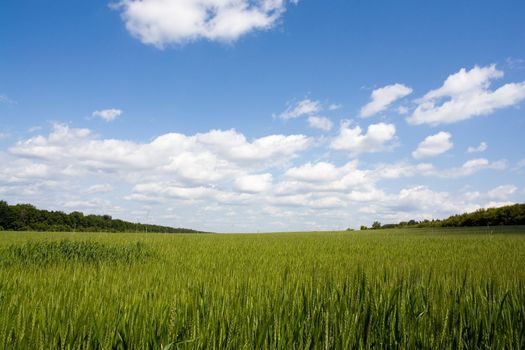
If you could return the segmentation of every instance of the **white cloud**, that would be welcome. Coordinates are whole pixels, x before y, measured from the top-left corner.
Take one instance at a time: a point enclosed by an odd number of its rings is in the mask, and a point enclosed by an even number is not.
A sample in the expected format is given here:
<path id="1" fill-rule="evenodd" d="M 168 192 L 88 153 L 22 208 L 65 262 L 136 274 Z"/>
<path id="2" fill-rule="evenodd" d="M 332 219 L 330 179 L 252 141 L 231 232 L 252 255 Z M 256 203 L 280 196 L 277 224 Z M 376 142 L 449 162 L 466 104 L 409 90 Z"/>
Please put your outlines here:
<path id="1" fill-rule="evenodd" d="M 429 136 L 425 138 L 426 139 L 419 144 L 416 150 L 412 152 L 412 156 L 417 159 L 437 156 L 438 155 L 444 153 L 453 148 L 453 144 L 451 141 L 451 134 L 447 132 L 442 131 L 434 135 Z"/>
<path id="2" fill-rule="evenodd" d="M 383 111 L 389 107 L 392 103 L 399 99 L 411 94 L 413 90 L 411 88 L 401 84 L 397 83 L 397 84 L 388 85 L 384 87 L 374 90 L 371 95 L 371 101 L 361 109 L 360 114 L 361 117 L 370 117 L 378 113 Z"/>
<path id="3" fill-rule="evenodd" d="M 169 183 L 152 182 L 148 183 L 140 183 L 136 185 L 133 190 L 134 194 L 150 195 L 155 196 L 160 196 L 158 195 L 169 197 L 189 200 L 210 199 L 218 192 L 216 189 L 203 186 L 187 187 L 179 186 Z"/>
<path id="4" fill-rule="evenodd" d="M 364 223 L 368 225 L 374 220 L 380 218 L 381 223 L 396 223 L 413 219 L 417 220 L 447 217 L 452 214 L 476 210 L 480 208 L 480 205 L 465 198 L 465 193 L 455 193 L 435 191 L 426 186 L 417 185 L 401 188 L 398 193 L 386 194 L 382 193 L 377 195 L 376 199 L 367 202 L 360 206 L 359 210 L 360 216 L 364 216 L 368 218 Z"/>
<path id="5" fill-rule="evenodd" d="M 412 187 L 401 189 L 394 203 L 394 207 L 402 210 L 409 211 L 421 210 L 429 212 L 434 212 L 437 208 L 443 210 L 443 206 L 454 206 L 455 202 L 447 192 L 435 192 L 425 186 L 416 186 Z"/>
<path id="6" fill-rule="evenodd" d="M 494 90 L 490 90 L 492 80 L 503 77 L 503 72 L 496 69 L 495 65 L 481 67 L 476 66 L 468 71 L 463 68 L 458 72 L 449 76 L 441 87 L 430 91 L 417 101 L 418 106 L 407 120 L 410 124 L 428 124 L 433 125 L 454 123 L 478 116 L 490 114 L 499 109 L 515 105 L 525 99 L 525 82 L 506 84 Z"/>
<path id="7" fill-rule="evenodd" d="M 466 161 L 462 166 L 463 169 L 475 169 L 484 168 L 489 167 L 491 163 L 486 159 L 484 158 L 476 158 L 478 159 L 474 159 Z"/>
<path id="8" fill-rule="evenodd" d="M 91 208 L 106 207 L 110 205 L 109 201 L 99 198 L 93 198 L 95 199 L 87 200 L 74 200 L 68 201 L 63 204 L 65 208 L 74 209 L 82 209 Z"/>
<path id="9" fill-rule="evenodd" d="M 393 216 L 398 218 L 393 222 L 398 222 L 401 218 L 404 220 L 413 219 L 416 214 L 418 220 L 424 219 L 445 218 L 453 214 L 475 211 L 482 207 L 477 203 L 466 200 L 464 193 L 458 193 L 439 191 L 434 191 L 426 186 L 413 186 L 401 189 L 398 195 L 391 198 L 390 209 L 393 210 Z"/>
<path id="10" fill-rule="evenodd" d="M 289 105 L 285 111 L 278 115 L 273 115 L 274 118 L 279 118 L 285 120 L 293 119 L 303 117 L 307 117 L 308 123 L 311 128 L 319 129 L 324 131 L 328 131 L 332 129 L 333 125 L 332 121 L 329 118 L 317 115 L 317 114 L 325 109 L 319 101 L 313 100 L 307 98 L 290 105 Z M 338 105 L 332 104 L 325 108 L 329 111 L 333 111 L 341 107 Z"/>
<path id="11" fill-rule="evenodd" d="M 409 108 L 405 106 L 399 106 L 396 110 L 397 113 L 401 115 L 407 114 L 409 112 Z"/>
<path id="12" fill-rule="evenodd" d="M 112 139 L 101 139 L 92 134 L 89 129 L 78 129 L 55 123 L 52 131 L 47 137 L 36 136 L 24 141 L 20 141 L 10 148 L 10 154 L 27 158 L 35 158 L 92 171 L 120 172 L 151 170 L 160 171 L 190 181 L 203 181 L 214 180 L 234 173 L 245 167 L 271 166 L 285 162 L 311 145 L 311 140 L 303 135 L 271 135 L 248 142 L 243 135 L 233 130 L 215 130 L 190 136 L 174 133 L 162 135 L 145 144 Z"/>
<path id="13" fill-rule="evenodd" d="M 248 193 L 239 193 L 234 191 L 207 186 L 183 186 L 170 182 L 150 182 L 146 183 L 140 183 L 134 186 L 133 190 L 133 194 L 126 198 L 130 200 L 147 201 L 155 200 L 161 202 L 172 199 L 193 202 L 200 202 L 224 204 L 241 204 L 246 202 L 252 198 L 252 194 Z"/>
<path id="14" fill-rule="evenodd" d="M 303 207 L 303 208 L 320 209 L 327 209 L 340 208 L 345 206 L 345 202 L 341 198 L 334 196 L 326 196 L 320 195 L 313 193 L 309 193 L 305 194 L 295 194 L 291 195 L 281 196 L 274 197 L 269 200 L 270 204 L 275 206 L 294 207 L 298 208 Z"/>
<path id="15" fill-rule="evenodd" d="M 284 172 L 283 176 L 284 180 L 276 184 L 274 188 L 274 193 L 279 196 L 287 196 L 291 195 L 312 193 L 327 194 L 333 195 L 335 192 L 338 195 L 344 196 L 347 191 L 356 189 L 369 190 L 374 187 L 374 180 L 366 170 L 361 170 L 357 168 L 358 160 L 353 160 L 340 167 L 328 162 L 307 163 L 302 165 L 290 168 Z"/>
<path id="16" fill-rule="evenodd" d="M 498 170 L 503 170 L 507 168 L 507 163 L 505 160 L 501 160 L 493 162 L 491 162 L 484 158 L 479 158 L 466 161 L 460 168 L 456 168 L 445 171 L 440 174 L 445 177 L 451 177 L 468 176 L 473 174 L 481 170 L 487 169 Z"/>
<path id="17" fill-rule="evenodd" d="M 278 117 L 285 120 L 297 118 L 304 116 L 308 116 L 320 112 L 322 109 L 320 102 L 308 99 L 305 99 L 298 102 L 294 105 L 290 106 L 282 113 Z"/>
<path id="18" fill-rule="evenodd" d="M 197 143 L 204 145 L 208 148 L 210 152 L 214 152 L 232 161 L 253 163 L 254 162 L 264 162 L 273 164 L 282 160 L 293 158 L 297 153 L 302 151 L 309 147 L 311 143 L 311 139 L 303 135 L 271 135 L 259 138 L 250 143 L 246 140 L 245 136 L 233 130 L 214 130 L 204 133 L 195 135 Z"/>
<path id="19" fill-rule="evenodd" d="M 290 179 L 299 181 L 308 182 L 323 182 L 336 180 L 341 175 L 340 172 L 341 169 L 336 168 L 336 166 L 330 163 L 326 162 L 319 162 L 314 164 L 308 163 L 298 167 L 293 167 L 289 169 L 285 172 L 284 176 Z"/>
<path id="20" fill-rule="evenodd" d="M 482 142 L 477 146 L 475 147 L 469 146 L 467 150 L 468 153 L 478 153 L 483 152 L 488 148 L 488 144 L 486 142 Z"/>
<path id="21" fill-rule="evenodd" d="M 347 198 L 351 201 L 359 202 L 384 203 L 388 197 L 383 191 L 378 189 L 373 186 L 369 187 L 365 187 L 358 189 L 353 190 L 348 194 Z"/>
<path id="22" fill-rule="evenodd" d="M 330 145 L 331 149 L 343 151 L 348 151 L 355 155 L 362 153 L 369 153 L 382 151 L 392 147 L 389 143 L 395 139 L 396 127 L 392 124 L 381 123 L 369 125 L 366 133 L 358 126 L 351 128 L 349 122 L 346 121 L 341 124 L 339 135 L 333 139 Z"/>
<path id="23" fill-rule="evenodd" d="M 468 201 L 472 201 L 476 200 L 481 197 L 481 193 L 478 191 L 472 191 L 464 193 L 464 196 Z"/>
<path id="24" fill-rule="evenodd" d="M 333 125 L 332 121 L 328 118 L 324 117 L 313 116 L 309 116 L 308 118 L 308 122 L 310 127 L 326 131 L 328 131 L 332 129 Z"/>
<path id="25" fill-rule="evenodd" d="M 265 174 L 247 175 L 239 177 L 235 180 L 235 184 L 238 189 L 243 192 L 252 193 L 258 193 L 268 191 L 271 189 L 272 183 L 272 178 L 273 180 L 272 174 L 266 173 Z"/>
<path id="26" fill-rule="evenodd" d="M 0 132 L 0 140 L 7 139 L 9 136 L 9 134 Z"/>
<path id="27" fill-rule="evenodd" d="M 489 201 L 482 207 L 487 208 L 495 208 L 512 205 L 517 203 L 510 201 Z"/>
<path id="28" fill-rule="evenodd" d="M 283 229 L 345 228 L 351 225 L 368 224 L 377 219 L 384 223 L 410 218 L 419 219 L 445 216 L 479 207 L 488 200 L 503 201 L 502 189 L 495 191 L 496 195 L 480 194 L 467 185 L 468 192 L 459 189 L 449 178 L 459 179 L 486 169 L 503 170 L 506 166 L 506 161 L 490 161 L 484 158 L 472 159 L 457 167 L 440 170 L 429 163 L 361 164 L 356 158 L 340 165 L 341 153 L 334 157 L 332 152 L 317 153 L 312 139 L 303 135 L 271 135 L 250 140 L 236 130 L 216 130 L 190 135 L 169 132 L 145 143 L 103 138 L 88 129 L 81 129 L 55 124 L 49 134 L 34 136 L 14 143 L 7 153 L 0 151 L 0 187 L 0 196 L 10 202 L 30 202 L 40 207 L 54 210 L 77 209 L 91 213 L 107 214 L 132 221 L 144 221 L 144 213 L 151 211 L 150 222 L 208 230 L 229 232 Z M 360 130 L 356 133 L 359 142 L 350 149 L 388 148 L 393 137 L 383 137 L 390 129 L 387 124 L 374 124 L 384 126 L 375 131 L 371 124 L 366 133 Z M 452 184 L 448 192 L 439 192 L 417 184 L 423 177 L 426 184 L 429 177 Z M 330 148 L 330 144 L 317 143 L 317 147 Z M 390 139 L 380 147 L 377 140 Z M 346 122 L 342 127 L 352 129 Z M 389 133 L 395 136 L 395 128 Z"/>
<path id="29" fill-rule="evenodd" d="M 343 106 L 340 104 L 331 104 L 328 106 L 328 110 L 330 111 L 334 111 L 339 109 Z"/>
<path id="30" fill-rule="evenodd" d="M 120 116 L 122 115 L 123 111 L 119 109 L 111 108 L 112 109 L 98 110 L 94 111 L 92 114 L 93 117 L 98 117 L 102 119 L 107 122 L 110 122 L 116 119 Z"/>
<path id="31" fill-rule="evenodd" d="M 231 42 L 248 33 L 257 30 L 265 30 L 273 27 L 286 9 L 287 2 L 282 0 L 131 0 L 122 0 L 112 6 L 121 11 L 121 16 L 129 33 L 145 44 L 150 44 L 160 48 L 172 44 L 179 44 L 200 39 L 205 39 L 214 41 Z M 291 1 L 292 4 L 298 1 Z"/>
<path id="32" fill-rule="evenodd" d="M 400 162 L 392 164 L 382 164 L 370 171 L 370 176 L 377 180 L 386 179 L 396 179 L 408 177 L 415 177 L 420 176 L 440 178 L 444 179 L 464 177 L 470 176 L 482 170 L 490 170 L 501 171 L 507 168 L 507 160 L 500 160 L 491 162 L 484 158 L 470 159 L 458 167 L 439 169 L 430 163 L 424 163 L 412 164 L 404 162 Z"/>
<path id="33" fill-rule="evenodd" d="M 516 193 L 518 189 L 516 186 L 512 185 L 501 185 L 487 192 L 488 197 L 492 199 L 505 200 L 512 195 Z"/>
<path id="34" fill-rule="evenodd" d="M 411 164 L 404 162 L 399 162 L 392 164 L 382 164 L 378 166 L 373 170 L 373 174 L 374 178 L 381 179 L 396 179 L 405 177 L 424 176 L 435 176 L 438 174 L 438 170 L 431 163 L 427 163 Z"/>
<path id="35" fill-rule="evenodd" d="M 96 184 L 87 188 L 85 192 L 89 194 L 102 193 L 107 193 L 112 191 L 115 189 L 109 184 Z"/>

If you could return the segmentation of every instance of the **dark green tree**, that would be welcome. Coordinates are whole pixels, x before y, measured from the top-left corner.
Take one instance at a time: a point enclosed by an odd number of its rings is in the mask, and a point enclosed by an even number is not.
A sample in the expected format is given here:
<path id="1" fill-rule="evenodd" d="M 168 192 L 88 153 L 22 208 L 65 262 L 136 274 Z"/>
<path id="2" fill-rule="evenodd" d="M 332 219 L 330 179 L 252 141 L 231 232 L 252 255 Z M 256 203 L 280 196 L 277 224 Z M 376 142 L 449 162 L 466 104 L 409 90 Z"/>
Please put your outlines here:
<path id="1" fill-rule="evenodd" d="M 381 227 L 381 223 L 378 221 L 374 221 L 372 225 L 372 229 L 380 229 Z"/>

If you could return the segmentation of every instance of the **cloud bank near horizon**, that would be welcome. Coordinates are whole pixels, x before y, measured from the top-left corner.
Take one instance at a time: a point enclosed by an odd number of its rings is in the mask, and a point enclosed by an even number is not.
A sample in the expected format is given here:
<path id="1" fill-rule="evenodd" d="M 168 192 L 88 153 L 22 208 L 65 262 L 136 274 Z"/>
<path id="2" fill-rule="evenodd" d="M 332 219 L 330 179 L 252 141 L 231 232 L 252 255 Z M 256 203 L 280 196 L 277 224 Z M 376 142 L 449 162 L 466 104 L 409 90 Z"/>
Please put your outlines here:
<path id="1" fill-rule="evenodd" d="M 0 151 L 0 161 L 5 165 L 0 171 L 0 197 L 12 202 L 30 202 L 45 208 L 105 213 L 135 221 L 144 221 L 147 213 L 154 211 L 157 223 L 213 231 L 244 231 L 298 229 L 340 229 L 379 220 L 384 223 L 412 219 L 430 219 L 489 206 L 503 205 L 522 199 L 525 193 L 507 176 L 490 188 L 468 186 L 473 176 L 492 176 L 521 171 L 524 162 L 510 163 L 507 159 L 486 154 L 488 142 L 460 147 L 463 136 L 460 131 L 422 129 L 413 122 L 414 114 L 425 124 L 459 123 L 481 114 L 488 115 L 501 108 L 519 105 L 521 83 L 508 83 L 495 90 L 490 90 L 490 80 L 504 74 L 493 65 L 462 70 L 449 76 L 441 88 L 430 91 L 411 103 L 406 100 L 414 91 L 400 83 L 375 90 L 370 101 L 362 107 L 354 119 L 345 118 L 340 105 L 307 98 L 290 103 L 283 112 L 273 115 L 273 123 L 296 123 L 305 127 L 302 133 L 285 134 L 274 133 L 252 138 L 235 129 L 216 129 L 194 134 L 166 132 L 146 142 L 101 136 L 91 128 L 79 128 L 63 123 L 53 123 L 47 132 L 35 127 L 28 136 L 16 140 L 4 138 L 5 149 Z M 127 122 L 119 117 L 123 110 L 113 108 L 94 111 L 92 115 L 117 124 Z M 447 103 L 464 105 L 462 117 L 448 113 Z M 407 124 L 396 112 L 396 102 L 407 108 Z M 489 108 L 482 104 L 473 114 L 472 109 L 481 97 L 490 99 Z M 407 140 L 407 130 L 420 136 L 411 142 Z M 450 180 L 466 185 L 448 190 Z M 375 120 L 379 114 L 391 112 L 394 117 Z M 510 99 L 496 91 L 516 91 Z M 339 120 L 339 127 L 333 130 L 333 119 Z M 495 102 L 498 96 L 504 96 L 503 102 Z M 448 95 L 448 102 L 440 101 Z M 424 108 L 425 117 L 420 118 Z"/>

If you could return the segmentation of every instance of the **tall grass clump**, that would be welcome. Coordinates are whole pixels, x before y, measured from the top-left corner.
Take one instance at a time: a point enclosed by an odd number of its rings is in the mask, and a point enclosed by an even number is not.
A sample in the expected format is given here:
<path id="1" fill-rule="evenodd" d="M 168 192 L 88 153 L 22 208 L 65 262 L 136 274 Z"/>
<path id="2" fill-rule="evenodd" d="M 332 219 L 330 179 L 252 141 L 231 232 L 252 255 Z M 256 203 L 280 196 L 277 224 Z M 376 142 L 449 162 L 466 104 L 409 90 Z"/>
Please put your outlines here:
<path id="1" fill-rule="evenodd" d="M 139 242 L 132 245 L 109 245 L 94 241 L 73 241 L 65 239 L 58 241 L 29 241 L 23 244 L 12 244 L 0 250 L 0 264 L 5 266 L 14 265 L 20 265 L 25 266 L 30 265 L 45 266 L 55 264 L 75 263 L 88 264 L 108 264 L 131 263 L 144 260 L 153 255 L 148 250 L 144 244 Z"/>

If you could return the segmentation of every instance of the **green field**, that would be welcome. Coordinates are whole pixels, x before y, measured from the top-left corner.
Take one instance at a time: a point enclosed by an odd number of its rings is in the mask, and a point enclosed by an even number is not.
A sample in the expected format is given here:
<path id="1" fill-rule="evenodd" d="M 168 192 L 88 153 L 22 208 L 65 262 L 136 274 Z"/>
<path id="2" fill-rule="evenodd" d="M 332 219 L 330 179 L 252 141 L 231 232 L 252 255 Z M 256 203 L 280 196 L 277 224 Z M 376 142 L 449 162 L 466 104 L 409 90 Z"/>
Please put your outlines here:
<path id="1" fill-rule="evenodd" d="M 0 232 L 0 349 L 110 348 L 155 349 L 169 348 L 244 349 L 279 348 L 284 349 L 413 348 L 525 348 L 525 228 L 508 228 L 502 233 L 487 229 L 449 230 L 386 230 L 361 232 L 212 235 L 45 233 Z"/>

